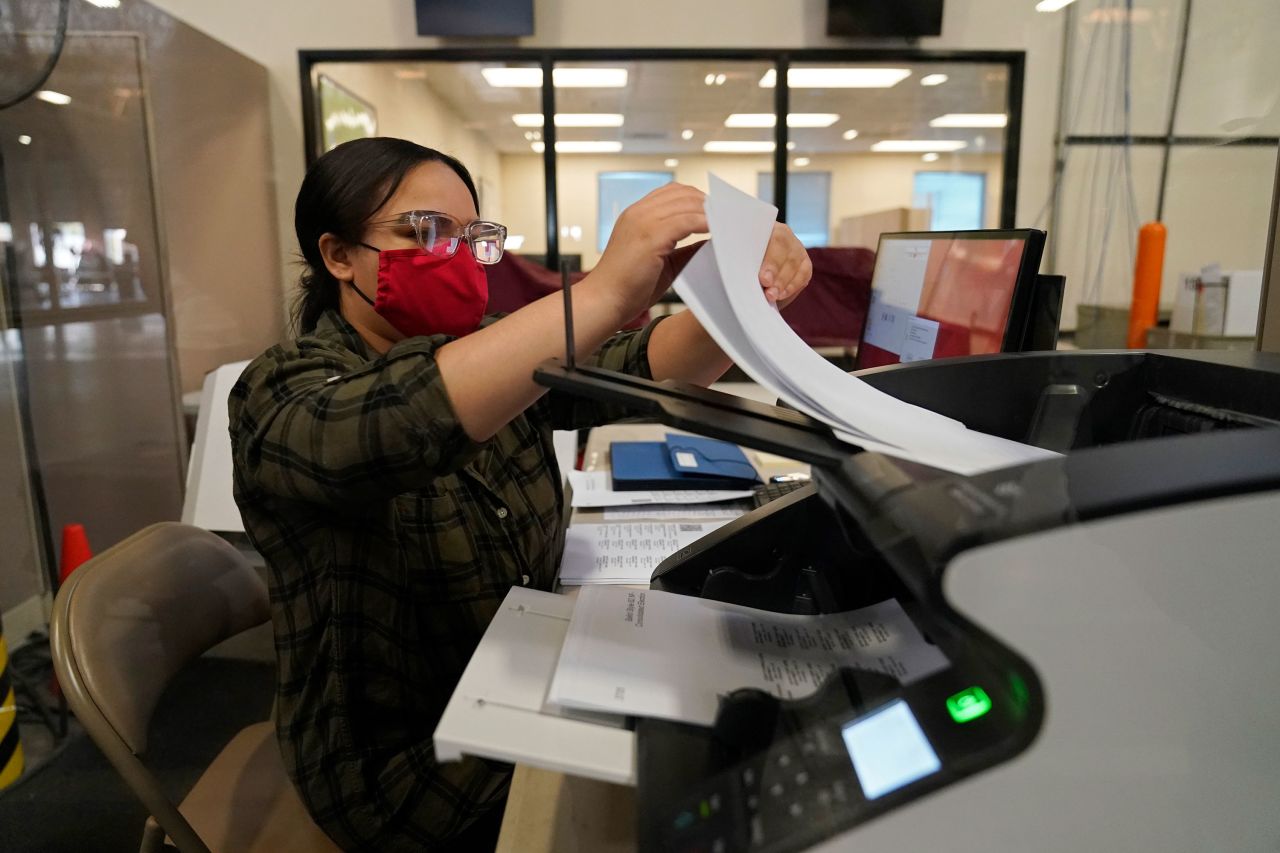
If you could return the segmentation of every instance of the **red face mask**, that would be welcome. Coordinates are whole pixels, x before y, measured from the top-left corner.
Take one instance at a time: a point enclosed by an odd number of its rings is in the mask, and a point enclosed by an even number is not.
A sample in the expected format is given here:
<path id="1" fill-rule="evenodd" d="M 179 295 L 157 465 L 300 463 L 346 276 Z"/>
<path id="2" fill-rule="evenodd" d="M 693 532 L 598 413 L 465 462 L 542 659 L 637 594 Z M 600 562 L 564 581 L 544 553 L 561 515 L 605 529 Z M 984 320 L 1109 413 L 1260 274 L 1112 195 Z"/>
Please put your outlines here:
<path id="1" fill-rule="evenodd" d="M 376 300 L 371 300 L 353 284 L 352 288 L 398 331 L 407 336 L 442 334 L 464 336 L 477 329 L 488 302 L 488 286 L 486 273 L 474 258 L 468 245 L 464 241 L 452 257 L 432 255 L 420 248 L 385 250 L 362 244 L 379 253 Z"/>

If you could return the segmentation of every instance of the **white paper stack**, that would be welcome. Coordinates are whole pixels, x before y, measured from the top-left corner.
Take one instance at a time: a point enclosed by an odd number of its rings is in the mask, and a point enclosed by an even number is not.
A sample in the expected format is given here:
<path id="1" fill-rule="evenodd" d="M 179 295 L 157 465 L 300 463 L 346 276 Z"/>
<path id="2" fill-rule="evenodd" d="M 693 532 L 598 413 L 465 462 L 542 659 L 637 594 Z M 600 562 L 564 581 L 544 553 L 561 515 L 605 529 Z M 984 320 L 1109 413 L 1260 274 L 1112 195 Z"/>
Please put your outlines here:
<path id="1" fill-rule="evenodd" d="M 778 210 L 740 191 L 711 174 L 706 211 L 712 239 L 691 260 L 674 283 L 676 291 L 727 355 L 745 372 L 791 406 L 832 427 L 838 437 L 853 444 L 958 473 L 972 474 L 1057 455 L 1048 451 L 967 429 L 959 422 L 892 397 L 840 369 L 810 348 L 786 323 L 776 307 L 768 302 L 759 283 L 758 274 Z"/>
<path id="2" fill-rule="evenodd" d="M 562 585 L 611 584 L 648 584 L 653 571 L 663 560 L 728 522 L 722 519 L 701 521 L 634 521 L 574 524 L 568 528 L 559 578 Z"/>
<path id="3" fill-rule="evenodd" d="M 663 504 L 702 504 L 744 499 L 751 497 L 751 490 L 720 490 L 694 489 L 653 491 L 633 490 L 613 490 L 609 471 L 580 471 L 574 470 L 567 473 L 573 492 L 571 505 L 576 508 L 591 508 Z"/>

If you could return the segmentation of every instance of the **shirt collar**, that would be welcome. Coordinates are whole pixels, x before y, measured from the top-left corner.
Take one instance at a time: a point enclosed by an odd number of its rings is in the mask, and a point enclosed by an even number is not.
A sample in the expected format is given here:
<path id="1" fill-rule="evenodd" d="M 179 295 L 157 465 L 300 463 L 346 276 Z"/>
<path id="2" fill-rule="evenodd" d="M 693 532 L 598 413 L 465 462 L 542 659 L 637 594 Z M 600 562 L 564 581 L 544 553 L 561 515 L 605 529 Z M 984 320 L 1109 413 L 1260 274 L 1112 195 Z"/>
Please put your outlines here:
<path id="1" fill-rule="evenodd" d="M 318 320 L 312 335 L 331 342 L 337 343 L 367 360 L 371 359 L 372 355 L 366 343 L 353 326 L 343 318 L 339 311 L 331 309 L 324 312 Z"/>

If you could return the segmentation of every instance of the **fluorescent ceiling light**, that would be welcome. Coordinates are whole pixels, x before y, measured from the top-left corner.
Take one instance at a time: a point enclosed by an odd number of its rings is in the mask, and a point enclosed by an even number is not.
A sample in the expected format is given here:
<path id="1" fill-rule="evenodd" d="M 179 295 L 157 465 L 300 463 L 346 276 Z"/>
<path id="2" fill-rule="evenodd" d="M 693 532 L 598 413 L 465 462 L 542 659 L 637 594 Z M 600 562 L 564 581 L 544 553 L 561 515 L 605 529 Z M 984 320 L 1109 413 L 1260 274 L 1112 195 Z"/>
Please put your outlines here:
<path id="1" fill-rule="evenodd" d="M 939 158 L 939 154 L 935 152 L 930 152 L 922 155 L 922 160 L 925 162 L 936 162 Z"/>
<path id="2" fill-rule="evenodd" d="M 872 144 L 871 150 L 879 152 L 900 152 L 911 153 L 945 151 L 955 151 L 967 147 L 967 142 L 960 140 L 886 140 Z"/>
<path id="3" fill-rule="evenodd" d="M 681 133 L 682 139 L 687 141 L 693 138 L 694 131 L 690 129 L 684 129 Z"/>
<path id="4" fill-rule="evenodd" d="M 70 96 L 53 90 L 40 90 L 35 95 L 38 99 L 52 104 L 61 105 L 69 104 L 72 100 Z"/>
<path id="5" fill-rule="evenodd" d="M 99 8 L 103 8 L 107 9 L 118 8 L 120 5 L 120 0 L 87 0 L 93 5 Z"/>
<path id="6" fill-rule="evenodd" d="M 787 117 L 788 127 L 799 128 L 824 128 L 830 126 L 840 119 L 840 115 L 831 113 L 789 113 Z M 750 128 L 770 128 L 776 125 L 776 116 L 771 112 L 761 114 L 731 114 L 725 121 L 725 127 Z"/>
<path id="7" fill-rule="evenodd" d="M 921 85 L 929 87 L 939 85 L 949 80 L 948 75 L 940 73 L 935 73 L 933 74 L 926 75 L 920 79 Z"/>
<path id="8" fill-rule="evenodd" d="M 678 159 L 672 158 L 666 158 L 663 163 L 664 167 L 671 168 L 677 167 L 679 163 Z"/>
<path id="9" fill-rule="evenodd" d="M 710 141 L 704 144 L 703 151 L 710 153 L 766 153 L 774 151 L 776 144 L 772 141 L 755 141 L 726 140 L 722 141 Z"/>
<path id="10" fill-rule="evenodd" d="M 791 88 L 890 88 L 912 74 L 910 70 L 902 68 L 866 68 L 848 67 L 826 68 L 793 68 L 788 70 L 788 83 Z M 770 88 L 776 86 L 776 69 L 769 69 L 759 81 L 759 87 Z"/>
<path id="11" fill-rule="evenodd" d="M 565 140 L 556 142 L 555 149 L 557 153 L 615 153 L 621 151 L 623 146 L 620 141 L 595 140 L 581 141 Z"/>
<path id="12" fill-rule="evenodd" d="M 545 149 L 545 143 L 541 141 L 536 141 L 531 143 L 531 148 L 534 153 L 540 154 L 544 153 Z"/>
<path id="13" fill-rule="evenodd" d="M 576 67 L 572 68 L 556 68 L 553 72 L 553 82 L 556 88 L 619 88 L 627 86 L 628 72 L 626 68 L 599 68 Z M 480 72 L 491 87 L 537 88 L 542 85 L 542 69 L 535 67 L 485 67 Z"/>
<path id="14" fill-rule="evenodd" d="M 793 165 L 797 167 L 805 167 L 809 165 L 811 161 L 809 157 L 796 157 L 793 161 Z"/>
<path id="15" fill-rule="evenodd" d="M 796 149 L 797 145 L 795 141 L 788 141 L 786 144 L 786 150 L 791 151 Z"/>
<path id="16" fill-rule="evenodd" d="M 930 121 L 930 127 L 975 128 L 998 128 L 1005 127 L 1007 123 L 1007 114 L 969 114 L 953 113 L 940 116 Z"/>
<path id="17" fill-rule="evenodd" d="M 29 135 L 23 134 L 18 136 L 18 142 L 22 145 L 30 145 L 32 141 L 32 137 Z"/>
<path id="18" fill-rule="evenodd" d="M 1057 11 L 1071 4 L 1075 0 L 1040 0 L 1035 7 L 1036 11 L 1043 12 L 1052 12 Z"/>
<path id="19" fill-rule="evenodd" d="M 847 141 L 855 139 L 858 135 L 858 131 L 855 129 L 846 130 L 842 135 L 842 138 Z"/>
<path id="20" fill-rule="evenodd" d="M 624 68 L 571 67 L 553 69 L 553 83 L 556 88 L 621 88 L 626 86 L 628 81 L 628 70 Z"/>
<path id="21" fill-rule="evenodd" d="M 624 122 L 624 116 L 620 114 L 594 113 L 556 113 L 554 119 L 556 127 L 620 127 Z M 543 127 L 543 115 L 539 113 L 533 114 L 516 114 L 512 116 L 514 123 L 521 127 Z"/>

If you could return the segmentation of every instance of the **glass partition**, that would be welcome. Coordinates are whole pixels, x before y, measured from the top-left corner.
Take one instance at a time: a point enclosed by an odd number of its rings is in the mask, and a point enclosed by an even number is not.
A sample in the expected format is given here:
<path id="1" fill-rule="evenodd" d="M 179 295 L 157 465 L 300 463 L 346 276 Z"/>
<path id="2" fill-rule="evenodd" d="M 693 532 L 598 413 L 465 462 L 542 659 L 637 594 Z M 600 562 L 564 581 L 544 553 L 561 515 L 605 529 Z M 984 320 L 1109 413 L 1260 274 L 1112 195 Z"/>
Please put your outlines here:
<path id="1" fill-rule="evenodd" d="M 625 205 L 669 179 L 707 190 L 710 173 L 749 193 L 756 194 L 760 175 L 772 191 L 774 137 L 773 92 L 759 84 L 773 63 L 757 61 L 651 59 L 642 61 L 589 61 L 556 63 L 556 71 L 584 85 L 556 85 L 556 179 L 561 254 L 586 271 L 595 265 L 608 240 L 605 234 Z M 620 173 L 647 177 L 630 179 L 628 193 L 616 192 Z"/>
<path id="2" fill-rule="evenodd" d="M 72 32 L 43 94 L 0 112 L 4 207 L 9 217 L 4 234 L 11 262 L 5 284 L 14 328 L 7 333 L 5 352 L 18 383 L 25 388 L 34 457 L 28 461 L 39 469 L 51 529 L 73 522 L 86 524 L 94 547 L 103 548 L 155 521 L 179 518 L 187 441 L 181 427 L 175 357 L 165 303 L 140 35 Z M 16 55 L 35 66 L 50 52 L 50 35 L 15 35 Z"/>

